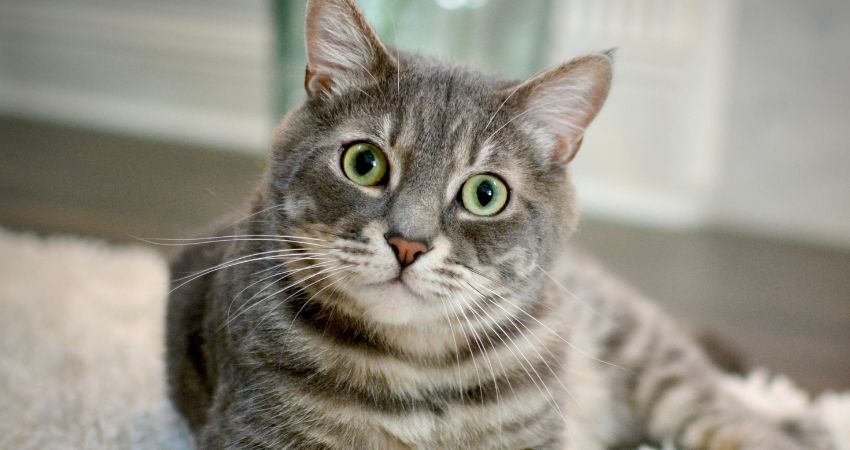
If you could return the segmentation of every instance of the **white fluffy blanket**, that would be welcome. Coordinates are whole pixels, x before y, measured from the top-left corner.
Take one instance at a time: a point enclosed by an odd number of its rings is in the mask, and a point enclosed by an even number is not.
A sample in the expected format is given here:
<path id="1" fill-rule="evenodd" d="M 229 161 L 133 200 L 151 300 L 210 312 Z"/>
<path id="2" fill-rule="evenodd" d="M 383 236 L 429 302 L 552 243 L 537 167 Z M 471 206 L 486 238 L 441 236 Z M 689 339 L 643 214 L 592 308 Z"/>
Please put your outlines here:
<path id="1" fill-rule="evenodd" d="M 193 446 L 186 430 L 164 395 L 163 320 L 167 276 L 165 263 L 157 253 L 143 248 L 110 246 L 101 242 L 65 237 L 39 238 L 31 235 L 13 233 L 0 229 L 0 418 L 0 449 L 189 449 Z M 850 450 L 850 393 L 829 393 L 812 400 L 785 377 L 772 377 L 760 370 L 743 379 L 731 377 L 726 382 L 751 405 L 777 419 L 812 418 L 828 426 L 839 449 Z"/>

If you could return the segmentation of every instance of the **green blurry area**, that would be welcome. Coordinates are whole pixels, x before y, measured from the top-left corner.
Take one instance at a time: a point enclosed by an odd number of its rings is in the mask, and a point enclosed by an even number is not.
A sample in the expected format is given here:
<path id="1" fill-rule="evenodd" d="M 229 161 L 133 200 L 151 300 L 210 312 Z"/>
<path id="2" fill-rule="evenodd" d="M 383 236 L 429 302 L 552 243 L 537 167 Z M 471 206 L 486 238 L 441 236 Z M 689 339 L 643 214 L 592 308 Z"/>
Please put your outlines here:
<path id="1" fill-rule="evenodd" d="M 550 22 L 548 18 L 552 8 L 552 0 L 362 0 L 358 2 L 384 42 L 391 46 L 453 60 L 491 72 L 518 78 L 530 75 L 543 67 Z M 304 2 L 277 0 L 274 4 L 277 50 L 276 96 L 275 111 L 278 118 L 303 98 L 303 79 L 306 62 L 303 37 Z"/>

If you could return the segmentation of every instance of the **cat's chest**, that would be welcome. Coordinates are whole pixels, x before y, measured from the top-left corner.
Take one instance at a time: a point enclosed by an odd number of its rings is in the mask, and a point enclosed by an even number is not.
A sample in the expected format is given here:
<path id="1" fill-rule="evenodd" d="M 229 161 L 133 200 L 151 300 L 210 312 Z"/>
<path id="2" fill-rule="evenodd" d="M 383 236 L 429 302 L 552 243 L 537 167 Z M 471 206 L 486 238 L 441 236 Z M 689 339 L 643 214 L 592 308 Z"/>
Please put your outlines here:
<path id="1" fill-rule="evenodd" d="M 462 398 L 434 396 L 430 401 L 421 399 L 390 408 L 382 407 L 379 400 L 374 404 L 366 404 L 359 400 L 350 399 L 343 393 L 333 402 L 337 406 L 325 410 L 338 419 L 343 418 L 348 433 L 356 435 L 363 448 L 411 449 L 502 448 L 539 448 L 542 442 L 549 442 L 558 437 L 562 431 L 564 409 L 552 405 L 561 400 L 550 396 L 558 394 L 555 387 L 535 386 L 533 382 L 526 386 L 515 383 L 513 387 L 499 385 L 503 390 L 498 397 L 488 398 L 486 392 L 466 392 Z M 482 374 L 482 384 L 484 380 L 493 378 Z M 338 414 L 345 410 L 344 417 Z"/>
<path id="2" fill-rule="evenodd" d="M 509 412 L 492 410 L 483 411 L 478 408 L 467 409 L 456 407 L 428 412 L 394 415 L 379 414 L 362 416 L 366 423 L 356 427 L 365 445 L 371 448 L 406 449 L 494 448 L 494 446 L 512 442 L 511 448 L 525 448 L 535 446 L 542 436 L 538 433 L 536 436 L 524 429 L 518 429 Z M 500 421 L 504 422 L 500 426 L 494 422 Z"/>
<path id="3" fill-rule="evenodd" d="M 373 444 L 375 448 L 405 449 L 435 447 L 437 439 L 441 432 L 444 425 L 440 423 L 436 415 L 428 413 L 391 415 L 381 414 L 365 417 L 368 426 L 359 429 L 364 435 L 364 440 Z"/>

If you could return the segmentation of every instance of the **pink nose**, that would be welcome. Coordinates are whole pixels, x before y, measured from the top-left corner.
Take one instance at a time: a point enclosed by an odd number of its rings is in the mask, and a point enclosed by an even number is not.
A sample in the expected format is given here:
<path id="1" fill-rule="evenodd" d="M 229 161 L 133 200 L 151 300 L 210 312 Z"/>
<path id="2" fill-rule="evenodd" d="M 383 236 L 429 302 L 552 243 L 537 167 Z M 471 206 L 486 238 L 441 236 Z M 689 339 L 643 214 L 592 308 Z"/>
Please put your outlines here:
<path id="1" fill-rule="evenodd" d="M 420 242 L 406 239 L 400 236 L 387 237 L 387 241 L 394 253 L 402 268 L 403 268 L 411 264 L 421 255 L 428 251 L 426 245 Z"/>

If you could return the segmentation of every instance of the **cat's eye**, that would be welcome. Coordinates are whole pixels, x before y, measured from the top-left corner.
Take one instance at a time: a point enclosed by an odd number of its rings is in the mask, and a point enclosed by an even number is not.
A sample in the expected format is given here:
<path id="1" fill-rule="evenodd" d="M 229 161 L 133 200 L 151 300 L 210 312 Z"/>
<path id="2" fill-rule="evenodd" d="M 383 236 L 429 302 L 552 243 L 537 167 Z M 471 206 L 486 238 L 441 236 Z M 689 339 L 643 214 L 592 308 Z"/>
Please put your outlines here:
<path id="1" fill-rule="evenodd" d="M 344 150 L 342 157 L 342 167 L 343 171 L 348 178 L 359 185 L 366 186 L 374 186 L 380 184 L 384 181 L 388 168 L 388 164 L 385 155 L 380 149 L 373 145 L 368 143 L 360 142 L 351 145 Z"/>
<path id="2" fill-rule="evenodd" d="M 461 189 L 460 199 L 464 207 L 473 214 L 480 216 L 491 216 L 496 214 L 503 210 L 508 200 L 508 190 L 506 186 L 498 177 L 488 174 L 479 174 L 471 177 L 464 183 Z"/>

